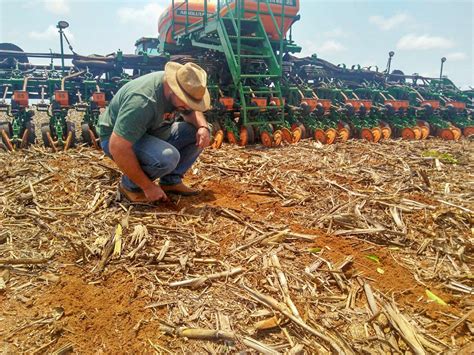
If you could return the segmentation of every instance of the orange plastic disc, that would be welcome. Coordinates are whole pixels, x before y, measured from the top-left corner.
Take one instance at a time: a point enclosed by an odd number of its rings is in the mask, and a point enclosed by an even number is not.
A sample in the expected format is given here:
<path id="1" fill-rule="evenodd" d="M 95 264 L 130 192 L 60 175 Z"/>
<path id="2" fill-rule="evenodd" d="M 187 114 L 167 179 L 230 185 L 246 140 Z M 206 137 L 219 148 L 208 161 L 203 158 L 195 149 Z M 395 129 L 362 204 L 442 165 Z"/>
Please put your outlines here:
<path id="1" fill-rule="evenodd" d="M 288 128 L 282 128 L 281 131 L 283 141 L 287 143 L 292 143 L 293 141 L 293 136 L 291 132 Z"/>
<path id="2" fill-rule="evenodd" d="M 474 126 L 468 126 L 464 128 L 463 133 L 465 137 L 470 137 L 468 136 L 474 135 Z"/>
<path id="3" fill-rule="evenodd" d="M 227 139 L 230 144 L 236 144 L 238 143 L 237 139 L 235 135 L 232 131 L 227 131 Z"/>
<path id="4" fill-rule="evenodd" d="M 415 140 L 420 140 L 422 137 L 422 132 L 420 127 L 416 126 L 412 127 L 412 129 L 415 135 Z"/>
<path id="5" fill-rule="evenodd" d="M 239 136 L 240 140 L 239 142 L 239 146 L 245 146 L 249 144 L 249 136 L 248 131 L 246 127 L 241 127 Z"/>
<path id="6" fill-rule="evenodd" d="M 293 138 L 292 143 L 296 143 L 300 141 L 302 137 L 302 132 L 300 128 L 299 127 L 295 127 L 297 128 L 293 129 L 292 134 Z"/>
<path id="7" fill-rule="evenodd" d="M 381 128 L 382 134 L 383 139 L 389 139 L 391 137 L 392 133 L 392 131 L 390 127 L 388 126 L 384 126 Z"/>
<path id="8" fill-rule="evenodd" d="M 277 131 L 273 132 L 273 145 L 276 146 L 280 146 L 282 142 L 283 138 L 282 133 L 280 130 L 275 130 Z"/>
<path id="9" fill-rule="evenodd" d="M 314 139 L 319 142 L 325 145 L 327 140 L 325 131 L 321 129 L 315 129 L 314 134 Z"/>
<path id="10" fill-rule="evenodd" d="M 415 138 L 415 133 L 411 128 L 407 127 L 406 127 L 401 130 L 401 136 L 403 139 L 410 140 L 414 140 Z"/>
<path id="11" fill-rule="evenodd" d="M 444 128 L 446 129 L 441 129 L 438 134 L 442 139 L 449 140 L 454 140 L 454 134 L 452 130 L 448 128 Z"/>
<path id="12" fill-rule="evenodd" d="M 219 131 L 215 132 L 213 141 L 212 146 L 213 149 L 219 149 L 222 145 L 224 138 L 224 134 L 223 130 L 217 130 Z"/>
<path id="13" fill-rule="evenodd" d="M 350 137 L 350 131 L 346 128 L 340 128 L 338 131 L 338 139 L 342 142 L 346 142 Z"/>
<path id="14" fill-rule="evenodd" d="M 330 128 L 325 131 L 326 136 L 326 144 L 333 144 L 336 140 L 338 136 L 338 132 L 337 130 L 333 128 Z"/>
<path id="15" fill-rule="evenodd" d="M 430 129 L 429 126 L 420 126 L 421 132 L 421 139 L 423 140 L 427 139 L 430 133 Z"/>
<path id="16" fill-rule="evenodd" d="M 375 127 L 371 129 L 374 139 L 374 143 L 375 143 L 379 142 L 382 137 L 382 131 L 379 127 Z"/>
<path id="17" fill-rule="evenodd" d="M 261 142 L 263 145 L 267 147 L 271 147 L 273 144 L 272 137 L 270 133 L 266 131 L 263 131 L 260 135 Z"/>
<path id="18" fill-rule="evenodd" d="M 449 128 L 453 131 L 454 137 L 454 138 L 456 141 L 460 139 L 462 135 L 462 134 L 461 130 L 457 127 L 456 126 L 453 126 Z"/>
<path id="19" fill-rule="evenodd" d="M 371 130 L 367 128 L 362 128 L 360 134 L 362 139 L 364 139 L 370 142 L 373 142 L 374 140 L 374 136 L 372 130 Z"/>

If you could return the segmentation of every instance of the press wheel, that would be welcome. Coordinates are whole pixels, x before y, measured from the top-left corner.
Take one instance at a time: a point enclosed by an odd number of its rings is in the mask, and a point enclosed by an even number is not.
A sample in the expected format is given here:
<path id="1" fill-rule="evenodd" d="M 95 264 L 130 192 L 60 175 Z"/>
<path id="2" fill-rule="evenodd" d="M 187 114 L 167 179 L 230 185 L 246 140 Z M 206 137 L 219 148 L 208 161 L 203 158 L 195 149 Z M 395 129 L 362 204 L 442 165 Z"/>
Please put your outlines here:
<path id="1" fill-rule="evenodd" d="M 412 128 L 406 127 L 401 130 L 401 137 L 406 140 L 414 140 L 416 136 L 415 137 L 415 133 Z"/>
<path id="2" fill-rule="evenodd" d="M 240 138 L 239 143 L 240 146 L 246 146 L 254 143 L 254 131 L 252 127 L 248 125 L 246 126 L 241 127 L 239 137 Z"/>
<path id="3" fill-rule="evenodd" d="M 374 139 L 374 143 L 378 143 L 381 140 L 382 136 L 382 132 L 381 128 L 377 127 L 375 127 L 371 129 Z"/>
<path id="4" fill-rule="evenodd" d="M 292 131 L 292 135 L 293 139 L 292 138 L 292 143 L 296 143 L 300 141 L 302 138 L 302 132 L 300 128 L 299 127 L 295 127 Z"/>
<path id="5" fill-rule="evenodd" d="M 450 127 L 453 132 L 454 136 L 454 138 L 456 141 L 460 139 L 462 135 L 462 130 L 455 126 L 451 126 L 453 127 Z"/>
<path id="6" fill-rule="evenodd" d="M 430 133 L 430 126 L 428 122 L 422 120 L 418 120 L 417 122 L 417 126 L 420 127 L 421 131 L 421 139 L 423 140 L 427 139 Z"/>
<path id="7" fill-rule="evenodd" d="M 325 131 L 326 136 L 326 143 L 329 144 L 333 144 L 336 140 L 338 136 L 338 132 L 337 130 L 333 128 L 330 128 Z"/>
<path id="8" fill-rule="evenodd" d="M 74 147 L 76 143 L 75 128 L 75 123 L 71 122 L 72 121 L 67 121 L 66 123 L 65 142 L 64 147 L 64 151 L 66 151 L 70 148 Z"/>
<path id="9" fill-rule="evenodd" d="M 346 142 L 350 137 L 350 130 L 346 128 L 339 128 L 338 133 L 338 139 L 342 142 Z"/>
<path id="10" fill-rule="evenodd" d="M 93 145 L 94 143 L 95 136 L 90 128 L 89 124 L 87 123 L 82 123 L 81 128 L 82 135 L 83 141 L 89 145 Z"/>
<path id="11" fill-rule="evenodd" d="M 470 137 L 468 136 L 474 135 L 474 126 L 468 126 L 463 129 L 463 135 L 466 137 Z"/>
<path id="12" fill-rule="evenodd" d="M 43 123 L 41 126 L 41 130 L 42 138 L 44 146 L 48 148 L 48 147 L 53 148 L 54 151 L 56 151 L 56 147 L 55 147 L 51 129 L 49 125 L 49 123 Z"/>
<path id="13" fill-rule="evenodd" d="M 227 135 L 227 141 L 231 144 L 237 144 L 238 142 L 237 138 L 234 133 L 234 132 L 231 131 L 227 131 L 226 137 Z"/>
<path id="14" fill-rule="evenodd" d="M 389 139 L 391 137 L 392 133 L 392 131 L 390 127 L 389 126 L 385 126 L 381 128 L 382 134 L 383 139 Z"/>
<path id="15" fill-rule="evenodd" d="M 292 124 L 292 131 L 296 131 L 294 130 L 299 129 L 301 132 L 301 139 L 306 138 L 307 138 L 307 132 L 306 128 L 303 124 L 299 123 L 296 123 Z"/>
<path id="16" fill-rule="evenodd" d="M 260 135 L 260 139 L 262 144 L 266 147 L 272 147 L 273 143 L 272 135 L 267 131 L 262 131 Z"/>
<path id="17" fill-rule="evenodd" d="M 412 129 L 415 135 L 415 140 L 420 140 L 422 137 L 422 132 L 420 127 L 416 126 L 412 127 Z"/>
<path id="18" fill-rule="evenodd" d="M 222 145 L 224 138 L 224 133 L 221 129 L 214 133 L 212 145 L 211 145 L 213 149 L 219 149 Z"/>
<path id="19" fill-rule="evenodd" d="M 315 129 L 314 131 L 314 135 L 313 135 L 315 140 L 323 144 L 326 144 L 327 139 L 326 134 L 326 132 L 322 129 Z"/>
<path id="20" fill-rule="evenodd" d="M 360 132 L 360 134 L 361 138 L 366 140 L 370 142 L 373 142 L 374 140 L 374 135 L 371 129 L 367 128 L 362 128 Z"/>
<path id="21" fill-rule="evenodd" d="M 10 151 L 14 151 L 14 149 L 13 145 L 11 141 L 11 125 L 10 123 L 5 121 L 6 122 L 0 122 L 0 128 L 2 141 L 6 148 Z"/>
<path id="22" fill-rule="evenodd" d="M 277 130 L 273 132 L 273 145 L 276 146 L 280 146 L 282 142 L 283 138 L 282 132 L 279 130 Z"/>
<path id="23" fill-rule="evenodd" d="M 287 143 L 293 143 L 293 136 L 291 131 L 287 128 L 283 128 L 279 131 L 281 131 L 283 141 Z"/>
<path id="24" fill-rule="evenodd" d="M 449 128 L 444 128 L 439 131 L 438 136 L 445 140 L 453 140 L 455 139 L 454 132 Z"/>

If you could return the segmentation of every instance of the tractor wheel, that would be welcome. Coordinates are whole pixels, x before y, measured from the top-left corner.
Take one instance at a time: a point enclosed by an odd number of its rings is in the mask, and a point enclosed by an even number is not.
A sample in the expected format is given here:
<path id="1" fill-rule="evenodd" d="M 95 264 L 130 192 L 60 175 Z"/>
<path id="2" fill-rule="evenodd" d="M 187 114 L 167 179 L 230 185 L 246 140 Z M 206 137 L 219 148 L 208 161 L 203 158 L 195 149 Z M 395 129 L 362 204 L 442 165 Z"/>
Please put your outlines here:
<path id="1" fill-rule="evenodd" d="M 272 147 L 273 143 L 272 135 L 267 131 L 265 130 L 260 133 L 260 139 L 262 144 L 266 147 Z"/>
<path id="2" fill-rule="evenodd" d="M 288 128 L 282 128 L 281 131 L 283 141 L 287 143 L 293 143 L 293 136 L 291 132 Z"/>
<path id="3" fill-rule="evenodd" d="M 366 140 L 370 142 L 373 142 L 374 140 L 374 135 L 371 129 L 367 128 L 362 128 L 360 132 L 360 136 L 361 138 Z"/>
<path id="4" fill-rule="evenodd" d="M 333 128 L 328 128 L 325 133 L 326 137 L 326 144 L 333 144 L 336 140 L 338 136 L 338 132 L 337 130 Z"/>
<path id="5" fill-rule="evenodd" d="M 281 131 L 279 130 L 277 130 L 273 132 L 273 146 L 280 146 L 283 140 L 283 136 Z"/>
<path id="6" fill-rule="evenodd" d="M 219 149 L 222 145 L 224 138 L 224 134 L 223 130 L 218 130 L 218 131 L 214 133 L 213 137 L 212 148 L 215 149 Z"/>
<path id="7" fill-rule="evenodd" d="M 381 128 L 377 127 L 375 127 L 371 129 L 374 139 L 374 143 L 378 143 L 381 140 L 382 136 L 382 132 Z"/>

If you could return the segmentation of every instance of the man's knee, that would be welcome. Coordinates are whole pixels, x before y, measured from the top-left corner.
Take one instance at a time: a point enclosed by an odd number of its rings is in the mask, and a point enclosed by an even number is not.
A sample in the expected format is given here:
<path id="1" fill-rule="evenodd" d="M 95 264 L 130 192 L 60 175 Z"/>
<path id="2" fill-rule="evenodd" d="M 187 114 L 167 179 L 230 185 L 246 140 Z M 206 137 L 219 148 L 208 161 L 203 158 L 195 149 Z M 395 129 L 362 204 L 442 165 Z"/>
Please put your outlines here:
<path id="1" fill-rule="evenodd" d="M 162 169 L 167 171 L 169 173 L 176 169 L 180 159 L 180 155 L 179 151 L 175 148 L 171 146 L 164 149 L 160 160 L 158 163 Z"/>

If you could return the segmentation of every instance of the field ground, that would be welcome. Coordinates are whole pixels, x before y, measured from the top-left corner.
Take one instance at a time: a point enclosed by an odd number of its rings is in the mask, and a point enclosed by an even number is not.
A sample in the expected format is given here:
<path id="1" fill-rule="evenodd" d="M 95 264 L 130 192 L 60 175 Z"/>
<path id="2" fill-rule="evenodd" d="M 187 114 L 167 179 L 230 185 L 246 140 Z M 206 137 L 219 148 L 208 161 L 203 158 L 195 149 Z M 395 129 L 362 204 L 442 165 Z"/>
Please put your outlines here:
<path id="1" fill-rule="evenodd" d="M 374 144 L 355 141 L 325 147 L 311 140 L 274 149 L 228 147 L 218 150 L 206 150 L 185 181 L 203 191 L 199 196 L 187 198 L 172 197 L 172 202 L 156 206 L 127 204 L 117 193 L 119 174 L 113 162 L 97 151 L 81 146 L 67 152 L 53 153 L 37 146 L 12 154 L 0 153 L 0 351 L 7 353 L 151 353 L 217 353 L 247 350 L 271 353 L 385 352 L 471 352 L 474 327 L 473 275 L 474 143 L 465 139 L 455 143 L 434 139 L 412 142 L 395 140 Z"/>

